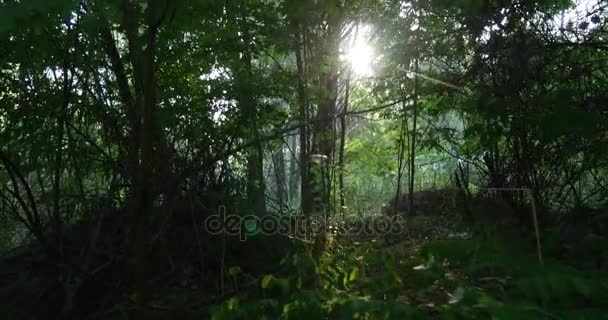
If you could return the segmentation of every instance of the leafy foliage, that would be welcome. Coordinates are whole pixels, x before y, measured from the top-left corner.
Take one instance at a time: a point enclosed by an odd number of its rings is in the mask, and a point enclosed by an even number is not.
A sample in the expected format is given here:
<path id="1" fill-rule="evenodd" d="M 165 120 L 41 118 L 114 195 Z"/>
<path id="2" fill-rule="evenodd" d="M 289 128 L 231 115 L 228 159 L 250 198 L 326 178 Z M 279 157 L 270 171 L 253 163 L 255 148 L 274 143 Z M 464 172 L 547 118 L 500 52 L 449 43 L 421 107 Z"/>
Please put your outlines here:
<path id="1" fill-rule="evenodd" d="M 604 208 L 607 204 L 608 86 L 608 19 L 605 1 L 387 0 L 229 0 L 225 1 L 113 0 L 0 0 L 0 254 L 0 297 L 12 318 L 52 316 L 64 319 L 105 319 L 128 313 L 131 318 L 146 319 L 148 310 L 174 310 L 163 302 L 181 300 L 186 313 L 199 318 L 209 304 L 214 319 L 385 319 L 470 318 L 487 319 L 602 318 L 606 297 L 607 225 Z M 211 217 L 255 215 L 262 221 L 269 217 L 366 218 L 400 214 L 411 230 L 394 238 L 421 241 L 385 247 L 392 238 L 372 239 L 323 234 L 311 244 L 292 234 L 235 238 L 202 227 Z M 529 210 L 537 212 L 546 264 L 540 266 L 528 244 Z M 355 74 L 354 47 L 362 41 L 373 48 L 372 75 Z M 220 227 L 235 228 L 240 223 L 229 220 Z M 278 262 L 285 249 L 290 253 Z"/>

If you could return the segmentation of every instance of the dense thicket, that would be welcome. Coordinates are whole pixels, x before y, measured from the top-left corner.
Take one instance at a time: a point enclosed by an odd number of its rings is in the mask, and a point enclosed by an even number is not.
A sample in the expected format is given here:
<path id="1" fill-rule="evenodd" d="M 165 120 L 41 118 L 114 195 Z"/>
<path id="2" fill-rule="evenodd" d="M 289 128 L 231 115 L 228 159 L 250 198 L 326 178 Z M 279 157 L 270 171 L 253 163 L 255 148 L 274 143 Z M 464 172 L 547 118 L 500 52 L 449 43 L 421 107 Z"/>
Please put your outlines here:
<path id="1" fill-rule="evenodd" d="M 360 217 L 379 214 L 412 216 L 427 214 L 423 201 L 452 203 L 452 210 L 464 213 L 468 223 L 475 223 L 478 193 L 490 190 L 511 206 L 503 215 L 517 215 L 517 227 L 529 228 L 527 210 L 534 205 L 543 226 L 549 227 L 561 221 L 583 222 L 598 234 L 606 230 L 598 220 L 607 200 L 608 148 L 608 24 L 605 1 L 550 1 L 252 0 L 110 0 L 12 1 L 0 1 L 0 239 L 7 279 L 21 276 L 28 280 L 0 280 L 9 314 L 16 318 L 27 318 L 29 301 L 34 299 L 57 318 L 104 317 L 119 311 L 142 318 L 153 300 L 170 291 L 169 279 L 196 278 L 200 306 L 218 302 L 239 290 L 240 275 L 274 272 L 284 251 L 301 252 L 289 239 L 266 238 L 244 243 L 206 232 L 203 221 L 220 210 L 238 214 L 340 217 Z M 372 74 L 358 74 L 349 53 L 358 41 L 366 41 L 373 49 Z M 330 246 L 331 240 L 314 240 L 313 262 L 322 258 L 318 247 Z M 430 198 L 421 190 L 441 190 L 446 199 Z M 574 239 L 585 239 L 591 229 L 577 229 Z M 308 264 L 295 254 L 295 264 Z"/>

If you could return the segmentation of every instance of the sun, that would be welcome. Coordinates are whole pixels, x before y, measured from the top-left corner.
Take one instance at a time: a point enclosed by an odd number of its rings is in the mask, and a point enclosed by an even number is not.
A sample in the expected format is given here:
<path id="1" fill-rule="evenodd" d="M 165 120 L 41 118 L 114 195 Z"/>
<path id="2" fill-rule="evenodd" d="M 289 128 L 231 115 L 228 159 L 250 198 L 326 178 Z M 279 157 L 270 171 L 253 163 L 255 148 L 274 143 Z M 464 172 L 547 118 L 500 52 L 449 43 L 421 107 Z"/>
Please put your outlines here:
<path id="1" fill-rule="evenodd" d="M 369 44 L 370 32 L 369 27 L 364 26 L 359 28 L 358 32 L 349 39 L 345 41 L 349 44 L 345 46 L 345 59 L 350 65 L 355 76 L 362 77 L 370 77 L 373 73 L 373 62 L 375 54 L 373 47 Z M 351 38 L 356 37 L 355 40 Z"/>
<path id="2" fill-rule="evenodd" d="M 351 64 L 352 69 L 355 75 L 367 77 L 372 75 L 373 71 L 372 66 L 372 61 L 374 53 L 372 47 L 365 43 L 360 42 L 355 44 L 356 45 L 350 48 L 346 56 L 347 61 Z"/>

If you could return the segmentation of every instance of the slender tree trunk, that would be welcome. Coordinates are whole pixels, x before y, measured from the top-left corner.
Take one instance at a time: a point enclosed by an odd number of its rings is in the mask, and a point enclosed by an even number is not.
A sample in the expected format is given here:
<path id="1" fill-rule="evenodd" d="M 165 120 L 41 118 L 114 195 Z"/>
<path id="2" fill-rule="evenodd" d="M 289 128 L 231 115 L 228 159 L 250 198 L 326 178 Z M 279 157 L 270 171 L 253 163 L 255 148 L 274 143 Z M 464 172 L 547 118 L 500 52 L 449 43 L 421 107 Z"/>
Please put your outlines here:
<path id="1" fill-rule="evenodd" d="M 346 82 L 345 96 L 344 101 L 344 105 L 340 119 L 340 131 L 341 129 L 340 138 L 339 163 L 339 177 L 340 209 L 340 214 L 343 219 L 346 208 L 345 185 L 344 179 L 345 177 L 345 154 L 346 132 L 346 113 L 348 112 L 350 93 L 350 70 Z"/>
<path id="2" fill-rule="evenodd" d="M 284 209 L 286 202 L 287 195 L 286 188 L 286 176 L 285 172 L 286 170 L 285 163 L 283 146 L 282 145 L 273 153 L 273 161 L 274 173 L 277 195 L 277 200 L 282 211 Z"/>
<path id="3" fill-rule="evenodd" d="M 56 147 L 56 151 L 54 167 L 53 190 L 53 202 L 52 219 L 54 226 L 55 240 L 60 263 L 67 265 L 65 258 L 63 244 L 63 219 L 61 207 L 61 180 L 64 169 L 64 139 L 66 134 L 65 129 L 68 117 L 70 101 L 73 87 L 72 85 L 74 74 L 70 72 L 69 63 L 70 57 L 69 48 L 66 48 L 62 70 L 62 102 L 57 121 Z M 71 267 L 62 268 L 62 283 L 64 291 L 64 298 L 62 310 L 62 316 L 68 318 L 72 312 L 73 308 L 74 289 L 73 272 Z M 72 27 L 68 22 L 68 34 L 71 33 Z"/>
<path id="4" fill-rule="evenodd" d="M 298 75 L 298 82 L 297 89 L 298 93 L 299 115 L 302 124 L 299 131 L 300 149 L 300 158 L 301 208 L 304 215 L 310 215 L 312 211 L 312 199 L 309 169 L 310 169 L 309 158 L 309 152 L 308 117 L 308 104 L 306 80 L 305 63 L 304 59 L 305 45 L 302 40 L 303 36 L 302 25 L 298 22 L 296 26 L 297 30 L 295 36 L 295 44 L 296 60 Z"/>
<path id="5" fill-rule="evenodd" d="M 254 143 L 247 151 L 247 196 L 248 202 L 257 215 L 263 215 L 266 211 L 265 183 L 264 179 L 263 152 L 263 147 L 260 137 L 258 126 L 257 104 L 252 86 L 252 59 L 250 27 L 248 21 L 248 8 L 245 0 L 239 0 L 239 19 L 237 26 L 240 33 L 240 39 L 242 43 L 240 60 L 236 63 L 237 77 L 238 102 L 242 111 L 245 124 L 246 134 L 248 138 L 253 138 Z M 227 13 L 232 21 L 237 17 L 232 12 L 231 8 L 227 8 Z"/>
<path id="6" fill-rule="evenodd" d="M 405 159 L 406 144 L 407 134 L 408 136 L 407 127 L 407 112 L 405 102 L 405 98 L 402 107 L 403 118 L 401 121 L 401 126 L 398 149 L 398 165 L 397 180 L 396 193 L 393 205 L 394 207 L 394 213 L 397 214 L 398 208 L 401 201 L 401 188 L 403 177 L 403 170 Z M 408 165 L 408 173 L 410 170 L 409 163 Z"/>
<path id="7" fill-rule="evenodd" d="M 157 164 L 154 146 L 164 142 L 162 130 L 157 130 L 153 121 L 156 104 L 156 39 L 160 20 L 157 9 L 157 0 L 148 0 L 143 19 L 145 31 L 143 37 L 139 36 L 140 25 L 135 3 L 128 0 L 123 0 L 123 27 L 125 31 L 132 73 L 133 92 L 130 87 L 127 72 L 119 53 L 108 22 L 103 16 L 104 9 L 95 5 L 102 26 L 101 35 L 105 50 L 110 60 L 118 85 L 120 97 L 125 107 L 130 129 L 127 138 L 127 166 L 130 182 L 130 190 L 127 202 L 127 232 L 124 240 L 127 253 L 126 266 L 130 281 L 130 294 L 136 304 L 129 316 L 133 319 L 145 319 L 145 305 L 147 297 L 145 268 L 147 255 L 145 226 L 146 218 L 153 209 L 154 195 L 155 175 L 154 165 Z"/>
<path id="8" fill-rule="evenodd" d="M 156 163 L 154 146 L 156 141 L 164 141 L 161 130 L 155 131 L 154 115 L 156 107 L 156 44 L 158 28 L 160 23 L 157 8 L 157 0 L 148 0 L 144 14 L 145 31 L 141 40 L 138 35 L 139 25 L 134 3 L 125 0 L 124 5 L 125 10 L 124 17 L 130 58 L 133 69 L 133 82 L 135 90 L 135 103 L 129 117 L 131 126 L 129 156 L 129 164 L 133 167 L 131 193 L 128 206 L 130 215 L 128 240 L 127 244 L 129 255 L 129 273 L 132 280 L 132 288 L 135 301 L 135 307 L 130 317 L 137 319 L 145 319 L 145 303 L 147 296 L 145 271 L 147 250 L 146 243 L 145 224 L 147 216 L 152 212 L 154 199 L 155 171 L 154 167 Z M 143 41 L 145 49 L 140 45 Z"/>
<path id="9" fill-rule="evenodd" d="M 297 152 L 298 138 L 295 134 L 291 139 L 290 154 L 289 152 L 290 157 L 289 166 L 289 191 L 288 195 L 289 201 L 297 198 L 297 192 L 298 188 L 299 178 L 297 167 L 298 162 L 297 157 Z"/>
<path id="10" fill-rule="evenodd" d="M 312 192 L 314 193 L 315 211 L 322 212 L 327 215 L 330 211 L 330 192 L 332 182 L 330 176 L 330 167 L 333 161 L 333 154 L 335 149 L 336 137 L 335 119 L 338 84 L 338 74 L 337 63 L 328 57 L 336 57 L 338 54 L 339 41 L 337 24 L 334 20 L 327 28 L 325 39 L 323 54 L 327 65 L 321 73 L 319 77 L 319 89 L 323 94 L 319 100 L 314 127 L 314 133 L 312 150 L 316 161 L 313 161 L 313 177 Z"/>
<path id="11" fill-rule="evenodd" d="M 415 172 L 416 142 L 417 120 L 418 99 L 417 94 L 417 76 L 415 76 L 415 92 L 414 96 L 413 109 L 413 123 L 411 135 L 410 152 L 409 157 L 410 155 L 409 166 L 410 164 L 409 187 L 409 194 L 408 198 L 409 202 L 409 212 L 412 216 L 415 212 L 414 202 L 415 182 Z M 417 60 L 416 65 L 417 67 Z"/>
<path id="12" fill-rule="evenodd" d="M 62 221 L 60 204 L 61 192 L 60 186 L 64 163 L 63 154 L 63 142 L 65 135 L 65 125 L 67 120 L 72 88 L 73 75 L 70 76 L 68 64 L 68 52 L 66 51 L 64 59 L 64 64 L 62 70 L 62 99 L 63 99 L 58 118 L 56 141 L 56 151 L 54 167 L 53 192 L 53 201 L 52 220 L 54 224 L 57 247 L 60 254 L 63 252 L 62 235 L 63 222 Z"/>
<path id="13" fill-rule="evenodd" d="M 417 126 L 418 108 L 419 76 L 418 78 L 419 68 L 419 52 L 418 35 L 420 28 L 420 12 L 418 8 L 418 4 L 416 1 L 415 6 L 415 10 L 417 18 L 418 28 L 415 33 L 414 38 L 415 55 L 414 60 L 414 82 L 413 105 L 413 124 L 411 136 L 410 157 L 409 195 L 408 197 L 409 203 L 409 214 L 414 216 L 415 212 L 414 202 L 415 174 L 416 141 Z"/>

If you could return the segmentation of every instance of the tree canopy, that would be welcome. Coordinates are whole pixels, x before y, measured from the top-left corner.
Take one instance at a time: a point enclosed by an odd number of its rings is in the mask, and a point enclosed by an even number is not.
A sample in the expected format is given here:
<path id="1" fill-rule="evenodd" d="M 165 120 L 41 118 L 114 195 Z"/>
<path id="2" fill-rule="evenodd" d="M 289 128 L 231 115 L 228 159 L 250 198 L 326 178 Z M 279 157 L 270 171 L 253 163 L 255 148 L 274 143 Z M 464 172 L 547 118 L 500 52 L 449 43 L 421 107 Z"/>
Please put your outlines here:
<path id="1" fill-rule="evenodd" d="M 590 281 L 608 266 L 606 227 L 608 188 L 608 2 L 601 0 L 500 1 L 496 0 L 224 0 L 0 0 L 0 253 L 0 270 L 27 280 L 0 281 L 0 294 L 12 318 L 39 319 L 40 313 L 27 314 L 26 302 L 34 300 L 59 319 L 151 318 L 166 313 L 168 318 L 185 318 L 172 305 L 188 305 L 188 315 L 198 306 L 213 319 L 243 319 L 265 315 L 266 319 L 389 319 L 421 317 L 517 319 L 595 319 L 605 311 L 599 302 L 608 281 Z M 263 228 L 267 217 L 331 221 L 330 227 L 303 241 L 292 233 L 235 240 L 234 234 L 209 232 L 209 217 L 226 214 L 241 217 L 247 233 Z M 365 250 L 345 244 L 378 244 L 357 234 L 338 241 L 336 230 L 354 220 L 367 222 L 382 217 L 406 222 L 401 237 L 409 249 Z M 423 220 L 451 235 L 466 234 L 473 238 L 431 243 Z M 193 298 L 187 302 L 171 302 L 172 281 L 187 283 L 178 294 Z M 517 252 L 502 239 L 529 239 L 532 247 Z M 548 261 L 542 270 L 529 255 L 542 257 L 541 246 Z M 565 301 L 579 313 L 571 314 L 555 301 Z M 450 301 L 432 298 L 443 291 L 449 290 Z M 424 296 L 399 295 L 403 288 Z M 571 243 L 585 244 L 575 255 Z M 476 254 L 498 265 L 480 263 Z M 530 264 L 518 269 L 516 259 Z M 24 287 L 40 288 L 39 296 Z M 265 299 L 253 299 L 259 289 Z M 435 258 L 454 262 L 442 265 Z"/>

